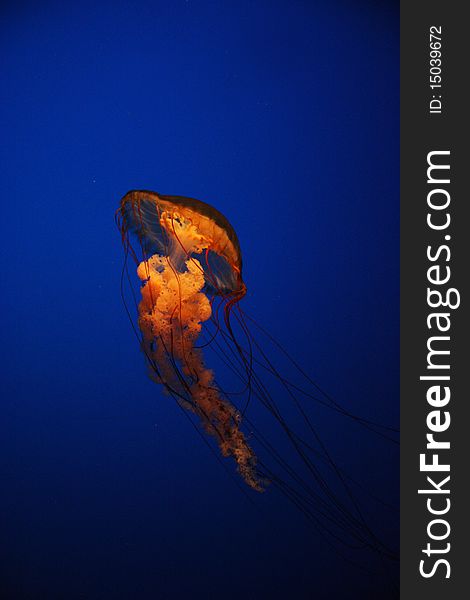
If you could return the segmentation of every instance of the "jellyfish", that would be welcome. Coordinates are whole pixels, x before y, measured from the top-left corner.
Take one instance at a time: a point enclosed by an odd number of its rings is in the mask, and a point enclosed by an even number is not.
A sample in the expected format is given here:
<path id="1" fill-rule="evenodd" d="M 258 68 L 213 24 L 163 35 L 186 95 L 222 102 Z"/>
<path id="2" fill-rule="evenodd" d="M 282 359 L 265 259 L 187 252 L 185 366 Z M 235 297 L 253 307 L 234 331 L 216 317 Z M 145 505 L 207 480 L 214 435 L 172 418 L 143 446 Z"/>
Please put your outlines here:
<path id="1" fill-rule="evenodd" d="M 260 480 L 256 473 L 256 457 L 240 427 L 241 414 L 219 391 L 214 381 L 214 373 L 206 366 L 202 349 L 195 346 L 203 325 L 212 315 L 213 295 L 219 295 L 225 303 L 225 315 L 228 323 L 231 307 L 247 293 L 242 277 L 242 263 L 240 247 L 235 231 L 224 216 L 211 206 L 198 200 L 143 191 L 131 191 L 122 200 L 119 215 L 123 241 L 131 231 L 139 240 L 142 257 L 138 261 L 137 274 L 141 282 L 141 298 L 138 308 L 138 323 L 142 336 L 142 348 L 149 360 L 152 378 L 172 394 L 185 409 L 192 411 L 198 416 L 205 431 L 216 439 L 223 457 L 233 457 L 242 477 L 249 486 L 258 491 L 262 490 Z"/>
<path id="2" fill-rule="evenodd" d="M 122 283 L 131 288 L 137 316 L 136 333 L 149 366 L 150 377 L 187 413 L 196 417 L 205 434 L 217 445 L 220 456 L 231 459 L 249 489 L 259 493 L 273 486 L 305 516 L 311 525 L 335 548 L 367 548 L 380 557 L 395 558 L 395 553 L 370 527 L 357 494 L 362 486 L 335 461 L 317 429 L 310 409 L 312 405 L 335 413 L 373 434 L 396 445 L 396 430 L 351 413 L 320 388 L 317 384 L 272 335 L 241 309 L 240 303 L 248 291 L 242 276 L 242 254 L 236 232 L 226 218 L 211 205 L 196 199 L 134 189 L 122 198 L 116 217 L 125 252 Z M 226 367 L 242 385 L 235 391 L 230 391 L 220 381 L 206 354 Z M 300 383 L 281 373 L 265 346 L 273 348 L 302 379 Z M 256 423 L 248 408 L 254 400 L 271 421 L 267 427 Z M 292 449 L 288 456 L 278 446 L 278 433 L 271 437 L 273 423 Z M 134 261 L 139 286 L 137 292 L 127 265 L 129 257 Z M 295 409 L 296 416 L 288 420 L 278 394 Z M 134 323 L 133 315 L 125 302 L 130 319 Z M 277 395 L 271 391 L 272 386 L 277 387 Z"/>

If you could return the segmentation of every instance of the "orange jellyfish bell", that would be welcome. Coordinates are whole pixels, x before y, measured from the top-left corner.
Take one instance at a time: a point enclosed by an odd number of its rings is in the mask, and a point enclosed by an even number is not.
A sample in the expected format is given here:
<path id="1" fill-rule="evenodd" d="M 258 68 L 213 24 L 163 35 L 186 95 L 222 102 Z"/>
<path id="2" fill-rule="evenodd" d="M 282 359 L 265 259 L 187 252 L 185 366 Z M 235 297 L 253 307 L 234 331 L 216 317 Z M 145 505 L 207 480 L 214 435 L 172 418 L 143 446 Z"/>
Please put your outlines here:
<path id="1" fill-rule="evenodd" d="M 117 217 L 125 248 L 130 252 L 137 264 L 137 274 L 141 282 L 141 300 L 138 306 L 138 322 L 142 337 L 142 347 L 150 363 L 152 377 L 177 399 L 180 405 L 198 415 L 206 431 L 215 437 L 223 455 L 234 457 L 241 475 L 253 489 L 262 490 L 256 471 L 256 458 L 239 426 L 241 415 L 216 385 L 214 373 L 205 366 L 202 350 L 195 345 L 204 323 L 213 317 L 214 297 L 221 299 L 224 309 L 224 319 L 230 331 L 230 310 L 247 292 L 242 277 L 242 261 L 240 247 L 235 231 L 226 218 L 210 205 L 195 199 L 164 195 L 148 191 L 130 191 L 122 199 Z M 130 234 L 139 242 L 133 245 Z"/>
<path id="2" fill-rule="evenodd" d="M 124 238 L 129 232 L 135 234 L 140 243 L 144 258 L 156 254 L 169 256 L 174 266 L 179 266 L 192 255 L 206 253 L 205 260 L 200 263 L 204 271 L 206 283 L 213 293 L 228 295 L 232 298 L 241 299 L 246 292 L 246 287 L 242 278 L 242 259 L 240 245 L 235 231 L 229 222 L 220 212 L 210 205 L 196 199 L 186 197 L 165 195 L 143 190 L 129 191 L 122 199 L 118 213 L 119 225 Z"/>

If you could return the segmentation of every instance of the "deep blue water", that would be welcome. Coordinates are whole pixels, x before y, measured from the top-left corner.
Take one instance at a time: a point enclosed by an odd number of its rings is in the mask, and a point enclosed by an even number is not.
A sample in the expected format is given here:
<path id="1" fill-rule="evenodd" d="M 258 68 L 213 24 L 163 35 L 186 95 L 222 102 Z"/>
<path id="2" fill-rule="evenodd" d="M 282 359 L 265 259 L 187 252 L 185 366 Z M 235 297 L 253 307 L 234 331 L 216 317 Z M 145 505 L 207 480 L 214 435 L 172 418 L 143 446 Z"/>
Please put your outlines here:
<path id="1" fill-rule="evenodd" d="M 195 197 L 211 203 L 227 216 L 238 233 L 244 257 L 244 277 L 249 290 L 242 306 L 274 334 L 321 385 L 352 412 L 395 426 L 398 420 L 399 71 L 398 2 L 122 2 L 8 2 L 1 7 L 1 179 L 2 183 L 1 358 L 1 598 L 44 599 L 360 598 L 384 598 L 385 583 L 344 562 L 307 528 L 304 518 L 270 490 L 257 498 L 255 509 L 226 474 L 175 405 L 147 376 L 145 363 L 126 316 L 118 291 L 123 255 L 113 216 L 122 195 L 133 187 Z M 321 425 L 337 460 L 382 497 L 398 504 L 397 450 L 372 438 L 345 434 L 336 414 Z M 396 544 L 397 516 L 377 505 L 370 516 Z"/>

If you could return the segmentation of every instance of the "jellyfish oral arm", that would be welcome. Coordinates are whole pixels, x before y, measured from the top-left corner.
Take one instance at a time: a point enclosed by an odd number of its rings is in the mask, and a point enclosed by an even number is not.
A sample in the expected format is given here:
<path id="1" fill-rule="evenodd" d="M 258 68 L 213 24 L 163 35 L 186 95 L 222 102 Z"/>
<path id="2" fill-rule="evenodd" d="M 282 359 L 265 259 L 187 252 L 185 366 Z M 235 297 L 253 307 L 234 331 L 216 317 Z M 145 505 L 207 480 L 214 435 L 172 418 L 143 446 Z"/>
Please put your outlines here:
<path id="1" fill-rule="evenodd" d="M 139 326 L 142 332 L 145 352 L 152 362 L 159 365 L 157 382 L 164 384 L 168 390 L 178 390 L 179 399 L 186 398 L 181 404 L 185 408 L 197 413 L 206 432 L 215 437 L 223 456 L 234 457 L 241 475 L 251 488 L 261 491 L 261 486 L 256 475 L 256 458 L 239 427 L 240 416 L 237 410 L 226 400 L 222 398 L 214 382 L 213 372 L 205 366 L 201 349 L 194 348 L 203 323 L 211 317 L 211 304 L 206 295 L 201 291 L 205 284 L 203 268 L 195 258 L 186 260 L 184 266 L 186 270 L 178 271 L 171 257 L 155 255 L 138 265 L 137 273 L 142 282 L 142 299 L 139 305 Z"/>

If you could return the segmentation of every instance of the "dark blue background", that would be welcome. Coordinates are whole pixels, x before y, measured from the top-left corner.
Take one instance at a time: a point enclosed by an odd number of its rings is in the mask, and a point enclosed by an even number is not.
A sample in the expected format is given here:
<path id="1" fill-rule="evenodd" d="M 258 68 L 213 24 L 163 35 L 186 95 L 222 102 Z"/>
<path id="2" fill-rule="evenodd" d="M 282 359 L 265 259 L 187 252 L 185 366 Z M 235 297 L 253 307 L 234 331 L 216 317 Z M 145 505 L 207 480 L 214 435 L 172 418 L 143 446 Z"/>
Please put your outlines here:
<path id="1" fill-rule="evenodd" d="M 326 389 L 355 413 L 396 425 L 398 410 L 398 10 L 397 3 L 329 1 L 320 2 L 81 2 L 3 3 L 1 23 L 1 257 L 1 530 L 2 597 L 31 599 L 322 598 L 381 597 L 380 584 L 329 553 L 296 512 L 270 491 L 258 498 L 262 512 L 253 509 L 211 455 L 176 406 L 149 378 L 121 302 L 118 286 L 123 255 L 113 217 L 120 198 L 128 189 L 141 188 L 205 199 L 225 214 L 238 232 L 243 251 L 248 294 L 243 307 L 271 330 Z M 335 451 L 356 474 L 372 472 L 375 492 L 397 500 L 397 456 L 385 445 L 366 453 L 360 439 L 348 444 L 338 432 Z M 374 520 L 387 522 L 393 537 L 394 517 L 378 508 Z"/>

